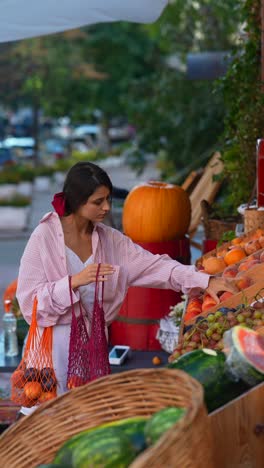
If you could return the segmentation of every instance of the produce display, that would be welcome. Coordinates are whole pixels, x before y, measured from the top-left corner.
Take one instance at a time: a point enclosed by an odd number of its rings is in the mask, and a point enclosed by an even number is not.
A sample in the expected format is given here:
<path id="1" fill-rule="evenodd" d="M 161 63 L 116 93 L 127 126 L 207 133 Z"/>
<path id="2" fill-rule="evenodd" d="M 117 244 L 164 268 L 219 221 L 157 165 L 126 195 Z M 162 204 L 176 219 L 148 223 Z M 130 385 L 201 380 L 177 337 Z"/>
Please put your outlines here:
<path id="1" fill-rule="evenodd" d="M 258 229 L 241 238 L 237 238 L 206 254 L 196 261 L 196 266 L 199 270 L 209 274 L 215 275 L 224 279 L 230 279 L 237 289 L 236 293 L 225 291 L 219 293 L 218 298 L 221 306 L 230 308 L 238 306 L 242 304 L 248 304 L 248 299 L 252 299 L 256 296 L 263 296 L 263 283 L 262 279 L 264 272 L 264 230 Z M 183 321 L 187 324 L 192 323 L 197 316 L 205 316 L 210 312 L 215 312 L 219 307 L 219 303 L 207 293 L 201 294 L 197 296 L 189 299 Z"/>
<path id="2" fill-rule="evenodd" d="M 184 327 L 184 331 L 182 339 L 174 350 L 170 359 L 174 360 L 180 356 L 195 349 L 207 348 L 221 350 L 224 348 L 223 336 L 226 331 L 239 324 L 252 329 L 256 330 L 260 327 L 264 326 L 264 303 L 256 301 L 254 306 L 246 306 L 242 305 L 235 308 L 221 307 L 215 312 L 209 313 L 206 317 L 198 316 L 194 324 L 187 325 Z"/>
<path id="3" fill-rule="evenodd" d="M 218 408 L 242 394 L 250 388 L 264 381 L 264 337 L 257 332 L 245 327 L 238 325 L 224 333 L 224 352 L 210 349 L 201 349 L 188 352 L 180 356 L 176 353 L 171 355 L 169 359 L 170 363 L 167 367 L 185 371 L 200 382 L 204 388 L 205 402 L 209 412 Z"/>
<path id="4" fill-rule="evenodd" d="M 62 466 L 70 468 L 107 467 L 119 468 L 126 467 L 141 453 L 149 446 L 154 444 L 165 432 L 182 419 L 186 412 L 185 408 L 170 407 L 153 414 L 149 419 L 141 417 L 130 418 L 109 423 L 82 432 L 76 435 L 64 443 L 57 453 L 53 461 L 54 466 Z"/>
<path id="5" fill-rule="evenodd" d="M 253 255 L 264 248 L 264 230 L 258 229 L 249 234 L 241 238 L 236 238 L 220 247 L 214 251 L 210 252 L 197 261 L 197 266 L 199 270 L 203 270 L 209 274 L 215 274 L 222 273 L 228 267 L 238 263 L 245 259 L 249 261 L 259 259 Z"/>

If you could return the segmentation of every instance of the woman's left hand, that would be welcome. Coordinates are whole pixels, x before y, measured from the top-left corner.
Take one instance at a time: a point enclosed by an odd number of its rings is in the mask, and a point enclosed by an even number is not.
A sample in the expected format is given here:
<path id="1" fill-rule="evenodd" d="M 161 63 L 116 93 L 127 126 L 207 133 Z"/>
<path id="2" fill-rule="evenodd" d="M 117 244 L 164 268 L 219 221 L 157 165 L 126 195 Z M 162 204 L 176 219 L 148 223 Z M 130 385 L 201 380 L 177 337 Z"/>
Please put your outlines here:
<path id="1" fill-rule="evenodd" d="M 207 286 L 206 291 L 218 304 L 220 302 L 219 298 L 217 294 L 220 292 L 223 292 L 228 291 L 234 294 L 238 293 L 240 291 L 239 290 L 235 284 L 234 280 L 230 279 L 227 279 L 219 277 L 211 277 L 209 280 L 208 288 Z"/>

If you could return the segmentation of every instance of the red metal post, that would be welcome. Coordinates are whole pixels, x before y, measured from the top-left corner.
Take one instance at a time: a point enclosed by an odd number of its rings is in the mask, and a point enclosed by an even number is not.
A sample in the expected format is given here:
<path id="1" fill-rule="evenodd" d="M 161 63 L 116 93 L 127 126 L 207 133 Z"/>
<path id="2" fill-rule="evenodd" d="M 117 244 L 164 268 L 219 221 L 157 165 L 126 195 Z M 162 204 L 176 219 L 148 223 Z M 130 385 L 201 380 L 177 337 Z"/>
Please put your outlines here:
<path id="1" fill-rule="evenodd" d="M 264 207 L 264 139 L 259 139 L 257 142 L 257 200 L 257 207 Z M 261 79 L 264 85 L 264 0 L 261 0 Z"/>
<path id="2" fill-rule="evenodd" d="M 257 142 L 257 206 L 260 207 L 264 207 L 264 139 L 259 139 Z"/>

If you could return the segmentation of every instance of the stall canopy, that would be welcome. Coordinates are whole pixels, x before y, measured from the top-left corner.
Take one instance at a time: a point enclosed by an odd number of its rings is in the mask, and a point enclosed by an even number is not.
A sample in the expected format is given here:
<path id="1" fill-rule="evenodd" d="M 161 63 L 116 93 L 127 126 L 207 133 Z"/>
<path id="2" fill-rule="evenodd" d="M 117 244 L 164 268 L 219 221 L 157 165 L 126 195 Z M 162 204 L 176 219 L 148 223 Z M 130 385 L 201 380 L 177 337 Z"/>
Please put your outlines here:
<path id="1" fill-rule="evenodd" d="M 6 42 L 60 32 L 66 30 L 82 27 L 91 24 L 106 22 L 123 21 L 142 23 L 150 23 L 155 21 L 160 15 L 167 4 L 169 0 L 0 0 L 0 42 Z"/>

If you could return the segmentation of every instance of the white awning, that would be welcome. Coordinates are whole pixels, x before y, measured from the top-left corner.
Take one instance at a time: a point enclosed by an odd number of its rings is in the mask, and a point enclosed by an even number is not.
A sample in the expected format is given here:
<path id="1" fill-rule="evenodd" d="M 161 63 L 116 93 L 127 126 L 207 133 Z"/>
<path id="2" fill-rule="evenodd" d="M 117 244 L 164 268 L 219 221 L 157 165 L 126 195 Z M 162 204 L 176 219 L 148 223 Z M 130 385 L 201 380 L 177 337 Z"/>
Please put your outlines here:
<path id="1" fill-rule="evenodd" d="M 0 42 L 5 42 L 59 32 L 66 30 L 82 27 L 90 24 L 119 21 L 125 21 L 141 23 L 151 23 L 158 19 L 169 0 L 0 0 Z"/>

